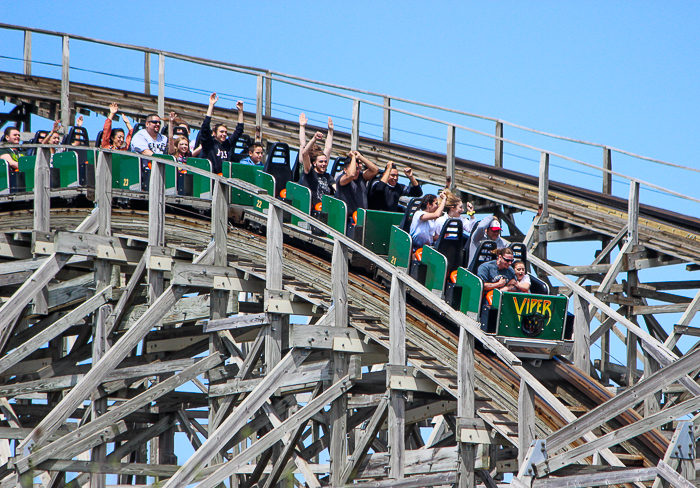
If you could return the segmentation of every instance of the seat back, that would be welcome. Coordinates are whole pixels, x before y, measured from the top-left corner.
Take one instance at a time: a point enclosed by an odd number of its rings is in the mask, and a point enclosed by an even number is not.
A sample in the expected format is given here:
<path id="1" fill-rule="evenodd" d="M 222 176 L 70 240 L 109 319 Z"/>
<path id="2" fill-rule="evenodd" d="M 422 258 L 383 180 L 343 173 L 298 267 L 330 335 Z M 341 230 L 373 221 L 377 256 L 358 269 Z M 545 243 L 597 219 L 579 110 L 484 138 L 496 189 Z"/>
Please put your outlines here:
<path id="1" fill-rule="evenodd" d="M 546 282 L 540 279 L 532 273 L 529 273 L 531 284 L 530 293 L 534 294 L 545 295 L 550 295 L 549 287 Z"/>
<path id="2" fill-rule="evenodd" d="M 511 243 L 508 247 L 512 249 L 515 260 L 520 260 L 527 264 L 527 249 L 524 243 Z"/>
<path id="3" fill-rule="evenodd" d="M 298 183 L 300 179 L 302 168 L 300 161 L 299 155 L 298 152 L 294 163 L 292 167 L 292 181 L 296 183 Z"/>
<path id="4" fill-rule="evenodd" d="M 448 275 L 458 268 L 463 266 L 464 254 L 463 248 L 464 244 L 463 225 L 461 219 L 447 219 L 440 232 L 435 248 L 441 254 L 446 257 L 448 263 L 448 267 L 447 271 Z"/>
<path id="5" fill-rule="evenodd" d="M 400 226 L 401 229 L 410 234 L 410 229 L 413 216 L 420 206 L 422 199 L 421 197 L 415 197 L 410 200 L 407 206 L 402 220 Z"/>
<path id="6" fill-rule="evenodd" d="M 411 263 L 412 241 L 411 235 L 404 231 L 398 225 L 393 225 L 390 230 L 390 235 L 388 255 L 388 259 L 389 263 L 399 268 L 407 270 Z"/>
<path id="7" fill-rule="evenodd" d="M 291 205 L 295 208 L 302 211 L 306 214 L 310 214 L 311 210 L 311 192 L 309 188 L 290 181 L 286 182 L 286 198 L 291 201 Z M 291 219 L 291 224 L 303 227 L 308 229 L 308 224 L 301 226 L 302 220 L 292 214 Z"/>
<path id="8" fill-rule="evenodd" d="M 479 266 L 484 263 L 493 260 L 495 257 L 493 251 L 497 249 L 497 245 L 495 241 L 486 240 L 481 242 L 473 259 L 468 269 L 468 270 L 474 274 L 477 274 Z"/>
<path id="9" fill-rule="evenodd" d="M 355 240 L 374 253 L 380 255 L 387 255 L 389 248 L 391 232 L 393 227 L 401 222 L 403 215 L 399 213 L 357 208 L 357 223 L 354 236 Z"/>
<path id="10" fill-rule="evenodd" d="M 112 154 L 112 176 L 113 180 L 112 187 L 114 189 L 136 191 L 141 191 L 141 177 L 140 160 L 138 157 L 119 154 Z M 165 169 L 167 173 L 168 168 Z"/>
<path id="11" fill-rule="evenodd" d="M 288 144 L 279 142 L 272 145 L 266 159 L 263 171 L 273 176 L 275 179 L 277 186 L 275 190 L 275 197 L 280 198 L 280 194 L 281 190 L 286 188 L 286 183 L 292 180 L 292 172 L 290 164 L 290 149 Z"/>
<path id="12" fill-rule="evenodd" d="M 28 141 L 28 144 L 41 144 L 44 139 L 51 131 L 45 130 L 38 130 L 34 135 L 30 141 Z M 26 153 L 27 156 L 36 156 L 37 153 L 36 148 L 29 148 Z"/>
<path id="13" fill-rule="evenodd" d="M 333 161 L 331 167 L 330 175 L 335 179 L 337 173 L 342 170 L 347 162 L 348 162 L 346 157 L 336 157 Z"/>
<path id="14" fill-rule="evenodd" d="M 103 132 L 105 131 L 101 130 L 97 133 L 97 135 L 95 139 L 95 147 L 99 148 L 101 147 Z"/>
<path id="15" fill-rule="evenodd" d="M 328 214 L 327 223 L 330 227 L 343 234 L 346 232 L 347 218 L 347 206 L 345 202 L 339 199 L 327 195 L 323 195 L 322 200 L 322 214 Z"/>
<path id="16" fill-rule="evenodd" d="M 247 134 L 242 134 L 238 139 L 234 147 L 229 155 L 230 162 L 239 162 L 243 159 L 248 156 L 248 149 L 253 141 L 251 137 Z"/>
<path id="17" fill-rule="evenodd" d="M 139 132 L 141 130 L 146 128 L 146 127 L 145 123 L 143 123 L 139 122 L 134 125 L 133 132 L 135 134 Z"/>

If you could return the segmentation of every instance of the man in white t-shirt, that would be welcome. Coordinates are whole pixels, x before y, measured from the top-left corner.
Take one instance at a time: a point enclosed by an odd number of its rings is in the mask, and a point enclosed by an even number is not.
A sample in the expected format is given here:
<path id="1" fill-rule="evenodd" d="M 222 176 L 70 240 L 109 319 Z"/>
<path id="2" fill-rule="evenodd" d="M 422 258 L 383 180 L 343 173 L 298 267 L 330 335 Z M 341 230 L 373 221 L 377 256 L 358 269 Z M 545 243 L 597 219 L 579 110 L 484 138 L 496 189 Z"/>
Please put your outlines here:
<path id="1" fill-rule="evenodd" d="M 139 131 L 132 138 L 130 150 L 148 156 L 162 154 L 166 154 L 168 138 L 158 132 L 161 125 L 161 120 L 159 116 L 155 114 L 147 115 L 146 128 Z"/>

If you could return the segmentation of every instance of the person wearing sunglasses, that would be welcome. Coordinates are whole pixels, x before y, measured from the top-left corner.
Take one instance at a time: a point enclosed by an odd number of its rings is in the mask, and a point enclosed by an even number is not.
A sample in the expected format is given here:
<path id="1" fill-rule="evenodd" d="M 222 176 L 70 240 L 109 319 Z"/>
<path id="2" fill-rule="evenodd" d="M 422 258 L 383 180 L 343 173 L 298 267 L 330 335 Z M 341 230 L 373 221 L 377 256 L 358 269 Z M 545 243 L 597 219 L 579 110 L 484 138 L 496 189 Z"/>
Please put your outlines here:
<path id="1" fill-rule="evenodd" d="M 496 259 L 484 263 L 479 266 L 477 274 L 483 283 L 483 289 L 484 295 L 482 301 L 481 318 L 482 328 L 485 328 L 488 323 L 488 314 L 491 303 L 491 298 L 493 290 L 498 289 L 502 291 L 514 291 L 515 284 L 517 281 L 515 273 L 511 265 L 514 261 L 514 255 L 512 249 L 506 247 L 495 250 Z"/>
<path id="2" fill-rule="evenodd" d="M 168 141 L 167 137 L 159 133 L 161 126 L 161 118 L 156 114 L 149 114 L 146 119 L 145 128 L 138 131 L 133 137 L 131 141 L 131 151 L 139 153 L 147 156 L 163 154 L 167 152 Z"/>

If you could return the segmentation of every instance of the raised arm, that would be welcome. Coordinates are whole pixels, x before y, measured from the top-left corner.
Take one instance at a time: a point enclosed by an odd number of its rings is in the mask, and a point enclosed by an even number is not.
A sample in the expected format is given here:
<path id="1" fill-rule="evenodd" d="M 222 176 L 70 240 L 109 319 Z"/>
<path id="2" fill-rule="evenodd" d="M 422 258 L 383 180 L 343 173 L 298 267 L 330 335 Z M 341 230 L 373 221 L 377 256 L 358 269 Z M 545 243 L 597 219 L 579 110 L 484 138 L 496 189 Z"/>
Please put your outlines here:
<path id="1" fill-rule="evenodd" d="M 430 213 L 426 212 L 421 215 L 420 220 L 433 220 L 438 218 L 443 215 L 446 198 L 442 192 L 439 197 L 439 203 L 438 207 L 436 211 Z"/>
<path id="2" fill-rule="evenodd" d="M 388 184 L 390 173 L 394 166 L 394 163 L 391 161 L 389 161 L 386 166 L 383 174 L 380 181 L 384 182 L 382 183 Z"/>
<path id="3" fill-rule="evenodd" d="M 236 106 L 238 114 L 237 123 L 236 127 L 228 138 L 229 142 L 231 146 L 231 155 L 238 140 L 243 133 L 244 129 L 244 122 L 243 101 L 237 101 Z"/>
<path id="4" fill-rule="evenodd" d="M 133 134 L 133 127 L 130 122 L 129 118 L 124 114 L 122 114 L 122 118 L 127 128 L 128 132 L 125 139 L 125 146 L 128 150 Z"/>
<path id="5" fill-rule="evenodd" d="M 40 142 L 43 144 L 48 144 L 48 143 L 53 135 L 53 134 L 57 133 L 61 126 L 60 121 L 56 119 L 53 126 L 51 132 Z"/>
<path id="6" fill-rule="evenodd" d="M 218 101 L 218 97 L 216 93 L 215 92 L 210 95 L 208 108 L 205 116 L 212 117 L 213 113 L 214 106 Z"/>
<path id="7" fill-rule="evenodd" d="M 173 127 L 175 119 L 177 116 L 175 112 L 171 111 L 169 115 L 168 134 L 168 154 L 175 155 L 177 151 L 173 138 Z"/>
<path id="8" fill-rule="evenodd" d="M 299 115 L 299 144 L 300 152 L 306 145 L 306 138 L 305 131 L 308 120 L 303 112 Z"/>
<path id="9" fill-rule="evenodd" d="M 404 167 L 404 172 L 406 176 L 410 181 L 412 186 L 420 186 L 419 182 L 418 182 L 413 173 L 413 170 L 409 167 Z"/>
<path id="10" fill-rule="evenodd" d="M 363 178 L 367 181 L 371 181 L 378 172 L 378 168 L 374 162 L 369 159 L 365 157 L 358 151 L 354 151 L 359 161 L 366 165 L 366 169 L 363 173 Z"/>
<path id="11" fill-rule="evenodd" d="M 304 167 L 304 171 L 307 175 L 312 169 L 309 152 L 317 140 L 323 140 L 323 134 L 320 132 L 316 132 L 309 142 L 304 146 L 301 152 L 301 156 Z"/>
<path id="12" fill-rule="evenodd" d="M 324 147 L 324 153 L 328 161 L 330 162 L 332 146 L 333 142 L 333 137 L 334 125 L 331 117 L 328 117 L 328 130 Z"/>
<path id="13" fill-rule="evenodd" d="M 346 171 L 342 174 L 339 180 L 339 185 L 344 186 L 348 184 L 354 180 L 353 176 L 348 175 L 354 175 L 357 169 L 357 151 L 351 151 L 350 153 L 351 157 L 350 161 L 346 167 Z"/>

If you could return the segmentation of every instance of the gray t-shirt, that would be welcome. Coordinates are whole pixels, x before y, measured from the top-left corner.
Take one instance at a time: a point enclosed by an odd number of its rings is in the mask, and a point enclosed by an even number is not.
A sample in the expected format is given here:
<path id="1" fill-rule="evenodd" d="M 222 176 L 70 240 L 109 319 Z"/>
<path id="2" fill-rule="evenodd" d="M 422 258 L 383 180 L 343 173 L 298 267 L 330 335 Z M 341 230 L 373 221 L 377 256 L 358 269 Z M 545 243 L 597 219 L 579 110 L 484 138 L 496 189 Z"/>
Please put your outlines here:
<path id="1" fill-rule="evenodd" d="M 348 219 L 359 208 L 367 209 L 368 205 L 368 198 L 367 181 L 363 178 L 363 171 L 358 178 L 343 186 L 340 183 L 340 179 L 346 173 L 342 172 L 336 178 L 336 197 L 346 202 Z"/>
<path id="2" fill-rule="evenodd" d="M 515 279 L 515 274 L 513 268 L 510 266 L 504 269 L 498 269 L 497 260 L 493 260 L 482 264 L 478 269 L 477 276 L 485 283 L 494 283 L 500 281 L 495 278 L 502 275 L 508 284 L 511 279 Z"/>

